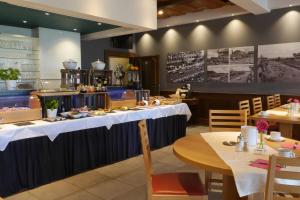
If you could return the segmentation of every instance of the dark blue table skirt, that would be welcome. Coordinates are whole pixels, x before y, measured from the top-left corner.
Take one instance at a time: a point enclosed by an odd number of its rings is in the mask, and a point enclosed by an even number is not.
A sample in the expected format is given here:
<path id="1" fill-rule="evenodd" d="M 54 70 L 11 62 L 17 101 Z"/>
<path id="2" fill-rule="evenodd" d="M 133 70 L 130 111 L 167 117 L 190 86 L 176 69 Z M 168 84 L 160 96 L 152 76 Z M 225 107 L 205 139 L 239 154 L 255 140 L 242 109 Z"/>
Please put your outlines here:
<path id="1" fill-rule="evenodd" d="M 0 196 L 4 197 L 25 190 L 34 188 L 41 185 L 49 183 L 56 180 L 62 179 L 75 174 L 109 164 L 135 156 L 141 153 L 141 149 L 138 126 L 138 121 L 113 125 L 109 131 L 106 127 L 96 128 L 66 133 L 60 134 L 52 143 L 47 136 L 33 138 L 16 141 L 11 142 L 3 152 L 0 152 Z M 153 149 L 161 148 L 172 143 L 179 138 L 185 136 L 186 130 L 186 116 L 180 115 L 152 120 L 147 120 L 148 130 L 151 147 Z"/>

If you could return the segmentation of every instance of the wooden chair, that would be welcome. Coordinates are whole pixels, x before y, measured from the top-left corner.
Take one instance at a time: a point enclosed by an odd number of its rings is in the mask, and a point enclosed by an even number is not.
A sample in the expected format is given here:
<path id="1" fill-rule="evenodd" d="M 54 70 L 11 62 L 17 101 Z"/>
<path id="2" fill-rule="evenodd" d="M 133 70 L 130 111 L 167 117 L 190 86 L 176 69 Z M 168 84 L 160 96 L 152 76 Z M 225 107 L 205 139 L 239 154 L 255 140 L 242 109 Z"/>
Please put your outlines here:
<path id="1" fill-rule="evenodd" d="M 146 172 L 147 182 L 148 200 L 191 200 L 189 199 L 207 200 L 208 198 L 205 188 L 202 183 L 197 173 L 181 173 L 183 172 L 174 173 L 156 174 L 158 175 L 153 174 L 150 148 L 147 129 L 146 120 L 143 120 L 139 122 L 140 137 L 141 141 L 144 160 Z"/>
<path id="2" fill-rule="evenodd" d="M 210 110 L 209 113 L 209 130 L 210 132 L 221 131 L 239 131 L 241 130 L 241 126 L 246 125 L 247 125 L 247 110 Z"/>
<path id="3" fill-rule="evenodd" d="M 268 171 L 266 188 L 265 193 L 265 200 L 299 200 L 300 191 L 300 187 L 299 185 L 287 184 L 282 181 L 293 180 L 300 181 L 300 172 L 290 171 L 286 168 L 282 170 L 278 170 L 276 169 L 277 165 L 286 166 L 296 167 L 300 167 L 300 159 L 298 158 L 290 158 L 278 157 L 274 155 L 272 155 L 271 157 L 270 155 L 269 167 Z"/>
<path id="4" fill-rule="evenodd" d="M 263 109 L 261 97 L 255 97 L 257 98 L 253 98 L 252 101 L 253 114 L 256 114 L 262 111 Z"/>
<path id="5" fill-rule="evenodd" d="M 267 108 L 268 110 L 272 109 L 276 107 L 275 105 L 275 101 L 274 96 L 267 96 Z"/>
<path id="6" fill-rule="evenodd" d="M 250 104 L 249 100 L 245 100 L 243 101 L 239 101 L 239 110 L 246 110 L 247 112 L 247 116 L 248 118 L 251 114 L 250 109 Z"/>
<path id="7" fill-rule="evenodd" d="M 277 107 L 281 106 L 281 99 L 280 94 L 274 94 L 275 107 Z"/>
<path id="8" fill-rule="evenodd" d="M 210 110 L 209 113 L 209 130 L 210 132 L 231 131 L 239 131 L 241 130 L 241 126 L 246 125 L 247 125 L 247 110 Z M 218 191 L 222 190 L 223 186 L 222 187 L 223 180 L 213 178 L 212 173 L 213 172 L 205 171 L 205 183 L 207 191 L 207 192 L 212 190 L 217 191 Z"/>

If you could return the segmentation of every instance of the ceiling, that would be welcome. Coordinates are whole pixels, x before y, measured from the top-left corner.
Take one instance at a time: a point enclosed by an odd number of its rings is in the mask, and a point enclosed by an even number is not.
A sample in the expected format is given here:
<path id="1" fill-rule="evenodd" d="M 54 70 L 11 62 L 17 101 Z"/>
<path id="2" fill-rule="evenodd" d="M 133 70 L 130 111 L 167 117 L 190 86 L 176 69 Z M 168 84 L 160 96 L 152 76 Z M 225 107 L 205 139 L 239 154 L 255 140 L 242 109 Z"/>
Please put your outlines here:
<path id="1" fill-rule="evenodd" d="M 98 25 L 99 22 L 92 21 L 83 19 L 66 16 L 52 13 L 50 13 L 47 16 L 44 11 L 27 8 L 22 7 L 0 2 L 0 24 L 3 25 L 13 26 L 27 28 L 31 28 L 29 29 L 40 27 L 55 29 L 67 31 L 74 31 L 79 32 L 83 35 L 101 31 L 105 31 L 111 29 L 117 28 L 118 26 L 103 23 L 100 25 Z M 25 20 L 28 23 L 24 23 Z"/>
<path id="2" fill-rule="evenodd" d="M 227 5 L 234 5 L 228 0 L 157 0 L 158 6 L 157 4 L 158 10 L 158 19 L 163 19 L 175 16 L 186 15 L 184 14 L 190 13 L 203 11 L 209 9 L 215 9 L 223 7 Z M 163 14 L 160 13 L 162 10 Z"/>
<path id="3" fill-rule="evenodd" d="M 158 28 L 162 28 L 192 23 L 199 23 L 210 20 L 230 17 L 234 17 L 240 15 L 252 13 L 253 15 L 266 14 L 272 12 L 272 10 L 277 9 L 289 7 L 300 6 L 300 0 L 157 0 L 158 4 Z M 159 9 L 164 11 L 163 15 L 159 15 Z"/>

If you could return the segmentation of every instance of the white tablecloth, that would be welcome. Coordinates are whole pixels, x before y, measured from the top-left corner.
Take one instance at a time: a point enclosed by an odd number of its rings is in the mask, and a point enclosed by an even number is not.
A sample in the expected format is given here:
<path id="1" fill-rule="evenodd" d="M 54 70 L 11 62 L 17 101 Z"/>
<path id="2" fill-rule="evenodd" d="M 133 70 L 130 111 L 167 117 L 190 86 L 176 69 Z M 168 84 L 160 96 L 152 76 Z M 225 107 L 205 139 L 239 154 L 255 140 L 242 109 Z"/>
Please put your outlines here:
<path id="1" fill-rule="evenodd" d="M 176 115 L 187 115 L 187 119 L 189 120 L 191 116 L 191 113 L 186 103 L 183 103 L 175 105 L 169 105 L 159 106 L 149 109 L 150 108 L 137 111 L 119 111 L 115 113 L 111 113 L 104 116 L 100 116 L 78 119 L 55 122 L 48 122 L 41 120 L 33 121 L 34 125 L 23 126 L 21 127 L 11 124 L 5 124 L 0 126 L 0 151 L 6 150 L 5 149 L 9 143 L 9 142 L 29 138 L 43 136 L 47 135 L 51 141 L 52 141 L 61 133 L 93 128 L 106 126 L 109 130 L 114 124 L 118 124 L 145 119 L 154 119 Z"/>
<path id="2" fill-rule="evenodd" d="M 274 149 L 265 145 L 268 151 L 263 155 L 257 154 L 254 153 L 254 149 L 250 150 L 247 152 L 236 152 L 234 146 L 228 146 L 222 145 L 223 141 L 236 141 L 237 137 L 241 132 L 212 132 L 210 133 L 202 133 L 201 135 L 208 144 L 213 148 L 220 158 L 222 158 L 224 161 L 232 170 L 237 188 L 238 192 L 241 197 L 257 193 L 264 192 L 265 188 L 267 174 L 267 170 L 249 166 L 250 161 L 254 161 L 257 159 L 262 159 L 269 160 L 269 155 L 277 153 Z"/>

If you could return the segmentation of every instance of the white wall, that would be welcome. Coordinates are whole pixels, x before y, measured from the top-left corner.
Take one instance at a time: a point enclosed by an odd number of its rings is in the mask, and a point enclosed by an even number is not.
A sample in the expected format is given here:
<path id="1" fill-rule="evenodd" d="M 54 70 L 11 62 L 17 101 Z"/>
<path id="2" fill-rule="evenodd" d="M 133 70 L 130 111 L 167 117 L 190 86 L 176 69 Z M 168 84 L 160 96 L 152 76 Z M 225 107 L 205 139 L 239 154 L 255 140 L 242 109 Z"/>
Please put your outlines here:
<path id="1" fill-rule="evenodd" d="M 62 62 L 68 59 L 72 59 L 78 62 L 78 67 L 81 67 L 81 58 L 80 35 L 79 33 L 63 31 L 44 28 L 38 28 L 38 32 L 40 41 L 40 79 L 60 79 L 60 71 L 63 67 Z M 56 87 L 61 83 L 58 80 Z"/>
<path id="2" fill-rule="evenodd" d="M 81 18 L 108 23 L 131 28 L 146 29 L 157 29 L 157 0 L 83 0 L 16 0 L 2 0 L 2 1 L 18 5 L 27 7 L 56 13 Z"/>

